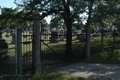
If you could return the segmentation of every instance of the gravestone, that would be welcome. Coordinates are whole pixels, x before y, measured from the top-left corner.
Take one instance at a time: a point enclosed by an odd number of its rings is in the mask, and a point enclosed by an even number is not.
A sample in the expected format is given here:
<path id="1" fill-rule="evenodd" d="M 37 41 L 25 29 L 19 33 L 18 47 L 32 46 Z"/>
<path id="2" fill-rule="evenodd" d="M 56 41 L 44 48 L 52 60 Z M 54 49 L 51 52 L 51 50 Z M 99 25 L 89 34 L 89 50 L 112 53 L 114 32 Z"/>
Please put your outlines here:
<path id="1" fill-rule="evenodd" d="M 45 39 L 44 38 L 44 34 L 43 36 L 45 30 L 43 26 L 40 30 L 41 36 L 41 40 Z"/>
<path id="2" fill-rule="evenodd" d="M 77 34 L 76 40 L 77 39 L 81 38 L 80 37 L 80 34 Z"/>
<path id="3" fill-rule="evenodd" d="M 59 42 L 58 37 L 58 31 L 54 30 L 51 31 L 50 43 L 55 43 Z"/>
<path id="4" fill-rule="evenodd" d="M 83 33 L 85 33 L 85 29 L 83 27 L 81 30 L 81 33 L 85 34 Z"/>
<path id="5" fill-rule="evenodd" d="M 79 42 L 84 42 L 85 41 L 85 37 L 86 37 L 85 33 L 81 33 L 79 36 Z"/>
<path id="6" fill-rule="evenodd" d="M 5 29 L 3 29 L 2 32 L 3 34 L 5 31 Z"/>
<path id="7" fill-rule="evenodd" d="M 41 36 L 41 40 L 43 40 L 44 39 L 42 34 Z"/>
<path id="8" fill-rule="evenodd" d="M 98 39 L 98 34 L 93 34 L 93 39 Z"/>
<path id="9" fill-rule="evenodd" d="M 64 39 L 63 35 L 62 37 L 63 33 L 63 30 L 62 29 L 59 31 L 60 35 L 60 41 L 63 41 Z"/>
<path id="10" fill-rule="evenodd" d="M 103 34 L 105 37 L 106 39 L 108 36 L 108 29 L 106 28 L 102 29 L 104 30 L 104 34 Z"/>
<path id="11" fill-rule="evenodd" d="M 93 34 L 90 34 L 90 39 L 93 39 Z"/>
<path id="12" fill-rule="evenodd" d="M 85 33 L 85 30 L 83 28 L 81 31 L 81 34 L 77 34 L 76 40 L 77 39 L 78 39 L 82 38 Z"/>
<path id="13" fill-rule="evenodd" d="M 12 35 L 12 39 L 11 44 L 15 44 L 15 32 L 13 32 Z"/>
<path id="14" fill-rule="evenodd" d="M 9 28 L 7 28 L 6 31 L 6 35 L 4 36 L 9 37 Z"/>
<path id="15" fill-rule="evenodd" d="M 43 34 L 45 40 L 46 38 L 47 40 L 48 36 L 46 32 L 45 32 L 44 36 Z"/>
<path id="16" fill-rule="evenodd" d="M 28 29 L 30 30 L 30 34 L 34 33 L 33 32 L 33 28 Z"/>
<path id="17" fill-rule="evenodd" d="M 10 36 L 12 36 L 12 29 L 10 29 Z"/>
<path id="18" fill-rule="evenodd" d="M 119 36 L 119 32 L 116 32 L 115 35 L 117 38 Z"/>
<path id="19" fill-rule="evenodd" d="M 75 32 L 72 34 L 77 35 L 77 31 L 73 31 Z"/>
<path id="20" fill-rule="evenodd" d="M 65 29 L 64 32 L 64 37 L 66 40 L 67 34 L 67 29 Z"/>
<path id="21" fill-rule="evenodd" d="M 44 34 L 45 29 L 42 27 L 41 30 L 41 34 Z"/>

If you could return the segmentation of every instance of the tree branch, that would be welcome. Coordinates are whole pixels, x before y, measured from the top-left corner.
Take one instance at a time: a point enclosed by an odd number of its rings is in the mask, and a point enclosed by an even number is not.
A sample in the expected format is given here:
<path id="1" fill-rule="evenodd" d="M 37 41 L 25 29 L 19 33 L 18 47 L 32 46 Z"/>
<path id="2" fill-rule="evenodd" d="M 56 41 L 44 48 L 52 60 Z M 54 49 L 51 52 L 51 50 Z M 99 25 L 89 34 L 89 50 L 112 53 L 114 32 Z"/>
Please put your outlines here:
<path id="1" fill-rule="evenodd" d="M 77 14 L 82 13 L 87 11 L 77 11 L 79 12 L 75 12 L 72 16 L 72 18 L 76 16 Z"/>

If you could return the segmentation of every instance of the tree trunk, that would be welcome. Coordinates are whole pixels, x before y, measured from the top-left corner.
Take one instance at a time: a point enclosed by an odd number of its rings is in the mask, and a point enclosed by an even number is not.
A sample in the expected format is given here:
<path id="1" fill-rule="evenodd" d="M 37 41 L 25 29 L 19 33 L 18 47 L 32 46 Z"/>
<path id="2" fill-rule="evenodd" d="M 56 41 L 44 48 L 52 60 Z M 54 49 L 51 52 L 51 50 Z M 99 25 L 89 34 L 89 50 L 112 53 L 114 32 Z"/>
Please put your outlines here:
<path id="1" fill-rule="evenodd" d="M 72 53 L 72 32 L 71 31 L 72 23 L 69 18 L 68 20 L 67 18 L 66 28 L 67 26 L 67 31 L 66 44 L 66 62 L 70 61 L 69 60 L 69 58 Z"/>
<path id="2" fill-rule="evenodd" d="M 71 30 L 72 24 L 72 20 L 70 10 L 70 6 L 68 0 L 67 2 L 64 0 L 62 0 L 64 8 L 65 8 L 65 14 L 62 16 L 64 16 L 65 24 L 67 28 L 67 32 L 66 41 L 66 56 L 65 54 L 66 59 L 66 63 L 69 61 L 70 57 L 70 56 L 72 53 L 72 34 Z"/>
<path id="3" fill-rule="evenodd" d="M 85 59 L 89 59 L 90 57 L 90 31 L 91 19 L 92 8 L 94 0 L 91 0 L 91 2 L 89 8 L 89 14 L 86 26 L 86 36 L 85 49 Z"/>
<path id="4" fill-rule="evenodd" d="M 90 57 L 90 24 L 86 24 L 86 36 L 85 49 L 85 59 L 89 59 Z M 88 23 L 89 23 L 89 22 L 88 21 Z"/>

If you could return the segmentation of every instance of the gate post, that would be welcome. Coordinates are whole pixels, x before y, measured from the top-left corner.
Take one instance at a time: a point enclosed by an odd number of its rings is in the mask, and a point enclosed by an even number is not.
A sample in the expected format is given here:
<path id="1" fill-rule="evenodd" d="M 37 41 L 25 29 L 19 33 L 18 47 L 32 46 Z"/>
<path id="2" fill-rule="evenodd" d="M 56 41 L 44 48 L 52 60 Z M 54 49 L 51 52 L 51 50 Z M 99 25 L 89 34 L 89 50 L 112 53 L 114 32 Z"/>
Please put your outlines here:
<path id="1" fill-rule="evenodd" d="M 15 55 L 16 57 L 16 75 L 22 76 L 22 36 L 21 38 L 22 34 L 21 36 L 22 32 L 22 27 L 18 26 L 17 28 L 16 26 L 16 32 L 15 39 L 16 37 L 15 41 L 16 39 L 15 46 L 16 50 L 15 48 L 16 51 Z"/>
<path id="2" fill-rule="evenodd" d="M 41 55 L 40 51 L 41 53 L 41 47 L 40 34 L 40 20 L 41 20 L 40 16 L 38 12 L 34 12 L 32 19 L 33 19 L 33 42 L 32 49 L 33 47 L 32 58 L 32 62 L 33 60 L 32 64 L 33 68 L 33 73 L 37 72 L 41 73 L 42 70 L 40 69 L 42 68 L 41 65 L 41 61 L 40 56 L 41 58 L 40 53 Z"/>

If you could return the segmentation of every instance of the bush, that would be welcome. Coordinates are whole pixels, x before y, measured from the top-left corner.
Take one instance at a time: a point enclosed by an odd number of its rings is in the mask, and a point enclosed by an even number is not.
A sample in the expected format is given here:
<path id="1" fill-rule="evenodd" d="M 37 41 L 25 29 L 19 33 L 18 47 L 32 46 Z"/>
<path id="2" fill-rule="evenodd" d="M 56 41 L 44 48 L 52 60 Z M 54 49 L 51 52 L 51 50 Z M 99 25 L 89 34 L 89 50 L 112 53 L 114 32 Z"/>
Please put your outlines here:
<path id="1" fill-rule="evenodd" d="M 8 48 L 8 44 L 7 43 L 4 39 L 0 39 L 0 59 L 6 58 L 5 57 L 7 53 L 7 51 L 2 51 L 3 49 L 7 49 Z"/>

